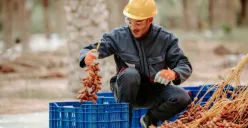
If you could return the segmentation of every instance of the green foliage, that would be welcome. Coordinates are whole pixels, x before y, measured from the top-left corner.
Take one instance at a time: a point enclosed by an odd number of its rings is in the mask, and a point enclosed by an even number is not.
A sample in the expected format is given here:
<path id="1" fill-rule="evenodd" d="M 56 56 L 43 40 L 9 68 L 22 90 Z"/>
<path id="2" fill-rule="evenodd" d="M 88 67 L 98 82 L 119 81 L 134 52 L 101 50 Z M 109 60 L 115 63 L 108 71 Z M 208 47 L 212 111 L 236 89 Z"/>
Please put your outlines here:
<path id="1" fill-rule="evenodd" d="M 236 13 L 237 16 L 236 23 L 239 27 L 241 24 L 241 20 L 242 16 L 241 15 L 241 11 L 237 12 Z"/>
<path id="2" fill-rule="evenodd" d="M 221 28 L 224 32 L 226 34 L 230 34 L 232 31 L 232 26 L 228 24 L 223 24 L 222 23 Z"/>
<path id="3" fill-rule="evenodd" d="M 3 31 L 3 26 L 2 17 L 0 15 L 0 31 Z"/>

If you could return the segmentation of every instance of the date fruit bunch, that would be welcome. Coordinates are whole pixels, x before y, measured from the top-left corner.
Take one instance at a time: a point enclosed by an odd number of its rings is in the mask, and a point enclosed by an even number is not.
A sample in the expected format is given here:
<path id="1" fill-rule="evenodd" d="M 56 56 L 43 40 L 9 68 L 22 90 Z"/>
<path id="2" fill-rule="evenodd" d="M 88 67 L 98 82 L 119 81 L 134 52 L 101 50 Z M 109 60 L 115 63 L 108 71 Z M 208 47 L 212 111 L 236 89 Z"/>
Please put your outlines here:
<path id="1" fill-rule="evenodd" d="M 100 69 L 99 68 L 99 64 L 94 64 L 92 65 L 87 65 L 85 71 L 89 74 L 86 77 L 81 79 L 81 83 L 83 84 L 83 89 L 78 92 L 79 94 L 77 98 L 80 102 L 86 101 L 90 101 L 91 100 L 95 105 L 98 98 L 96 94 L 101 89 L 100 85 L 102 84 L 101 82 L 101 78 L 102 78 L 99 73 Z"/>
<path id="2" fill-rule="evenodd" d="M 190 106 L 189 104 L 187 111 L 186 111 L 181 115 L 177 118 L 179 119 L 174 122 L 169 122 L 165 121 L 158 127 L 157 128 L 187 128 L 187 125 L 186 124 L 191 122 L 202 117 L 204 108 L 201 106 L 197 104 L 198 105 L 191 104 Z M 157 127 L 152 126 L 150 127 L 148 128 L 155 128 Z"/>

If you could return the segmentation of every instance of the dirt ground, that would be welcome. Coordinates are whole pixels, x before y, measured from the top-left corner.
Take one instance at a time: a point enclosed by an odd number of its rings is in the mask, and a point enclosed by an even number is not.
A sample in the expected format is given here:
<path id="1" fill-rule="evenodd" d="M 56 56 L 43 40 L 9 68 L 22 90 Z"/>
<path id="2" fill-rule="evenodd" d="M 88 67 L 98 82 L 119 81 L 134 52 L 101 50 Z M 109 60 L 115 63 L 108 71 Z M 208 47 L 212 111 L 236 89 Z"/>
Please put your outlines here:
<path id="1" fill-rule="evenodd" d="M 67 101 L 72 101 L 73 99 L 39 99 L 30 99 L 12 98 L 1 98 L 0 101 L 3 104 L 0 104 L 0 114 L 22 114 L 27 113 L 40 112 L 44 112 L 42 111 L 48 112 L 49 108 L 48 107 L 50 102 L 54 102 L 54 101 L 58 102 Z"/>
<path id="2" fill-rule="evenodd" d="M 15 73 L 3 74 L 0 73 L 0 114 L 9 114 L 24 113 L 48 111 L 48 106 L 49 102 L 62 101 L 67 101 L 76 100 L 76 98 L 69 95 L 68 88 L 68 81 L 66 75 L 66 71 L 62 72 L 62 76 L 56 75 L 46 78 L 34 78 L 10 77 L 11 75 L 16 76 L 19 76 Z M 196 85 L 203 84 L 207 79 L 216 74 L 220 71 L 224 69 L 232 67 L 241 59 L 236 56 L 226 55 L 218 55 L 214 52 L 215 48 L 221 44 L 228 49 L 233 53 L 238 54 L 236 53 L 245 54 L 248 50 L 248 48 L 245 43 L 240 43 L 236 42 L 230 43 L 223 42 L 205 41 L 188 40 L 182 42 L 181 46 L 192 64 L 193 68 L 193 73 L 191 77 L 181 85 Z M 248 84 L 248 79 L 246 78 L 248 73 L 247 65 L 243 70 L 241 77 L 242 84 Z M 109 91 L 109 85 L 104 85 L 103 88 L 104 91 Z M 59 71 L 66 70 L 67 66 L 63 66 L 58 69 Z M 215 81 L 209 82 L 211 85 Z"/>

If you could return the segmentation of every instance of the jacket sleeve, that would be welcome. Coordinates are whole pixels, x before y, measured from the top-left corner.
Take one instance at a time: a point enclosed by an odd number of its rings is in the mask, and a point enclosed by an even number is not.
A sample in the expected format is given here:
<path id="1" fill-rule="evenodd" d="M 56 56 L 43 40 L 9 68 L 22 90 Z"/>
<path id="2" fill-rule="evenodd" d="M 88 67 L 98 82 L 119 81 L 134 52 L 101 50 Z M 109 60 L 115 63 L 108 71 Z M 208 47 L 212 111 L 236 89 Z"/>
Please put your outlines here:
<path id="1" fill-rule="evenodd" d="M 100 40 L 101 43 L 98 50 L 99 54 L 99 59 L 102 59 L 109 56 L 113 54 L 117 51 L 117 49 L 114 39 L 114 33 L 105 33 L 101 39 Z M 83 68 L 86 66 L 84 61 L 85 55 L 86 57 L 87 52 L 93 49 L 96 49 L 98 43 L 97 42 L 93 44 L 91 44 L 81 49 L 80 54 L 79 61 L 79 65 L 82 69 Z"/>
<path id="2" fill-rule="evenodd" d="M 188 59 L 184 54 L 182 50 L 179 46 L 178 43 L 178 39 L 171 34 L 169 37 L 168 47 L 166 52 L 166 61 L 169 68 L 173 70 L 179 76 L 173 81 L 172 82 L 176 85 L 178 85 L 185 81 L 189 78 L 192 73 L 192 66 Z"/>

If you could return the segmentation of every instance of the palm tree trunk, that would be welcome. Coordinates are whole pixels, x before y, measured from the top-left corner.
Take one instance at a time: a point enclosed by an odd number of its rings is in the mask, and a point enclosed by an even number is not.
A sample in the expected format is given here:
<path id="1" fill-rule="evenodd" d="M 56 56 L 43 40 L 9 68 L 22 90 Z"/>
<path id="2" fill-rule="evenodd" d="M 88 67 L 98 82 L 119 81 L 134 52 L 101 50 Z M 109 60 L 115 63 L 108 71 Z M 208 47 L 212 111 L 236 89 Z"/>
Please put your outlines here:
<path id="1" fill-rule="evenodd" d="M 214 6 L 214 0 L 209 0 L 209 6 L 208 10 L 209 16 L 209 25 L 212 30 L 213 28 L 213 26 L 214 22 L 213 24 L 214 20 L 214 8 L 213 10 Z"/>
<path id="2" fill-rule="evenodd" d="M 247 24 L 247 0 L 240 0 L 241 4 L 241 25 L 244 26 Z"/>
<path id="3" fill-rule="evenodd" d="M 3 29 L 4 33 L 3 31 L 5 45 L 5 49 L 7 49 L 13 46 L 14 44 L 14 42 L 12 38 L 13 33 L 12 32 L 13 28 L 12 30 L 12 5 L 13 0 L 4 0 L 3 3 Z"/>
<path id="4" fill-rule="evenodd" d="M 49 38 L 50 36 L 51 31 L 50 24 L 49 9 L 49 0 L 43 0 L 44 14 L 44 19 L 45 29 L 46 37 Z"/>

